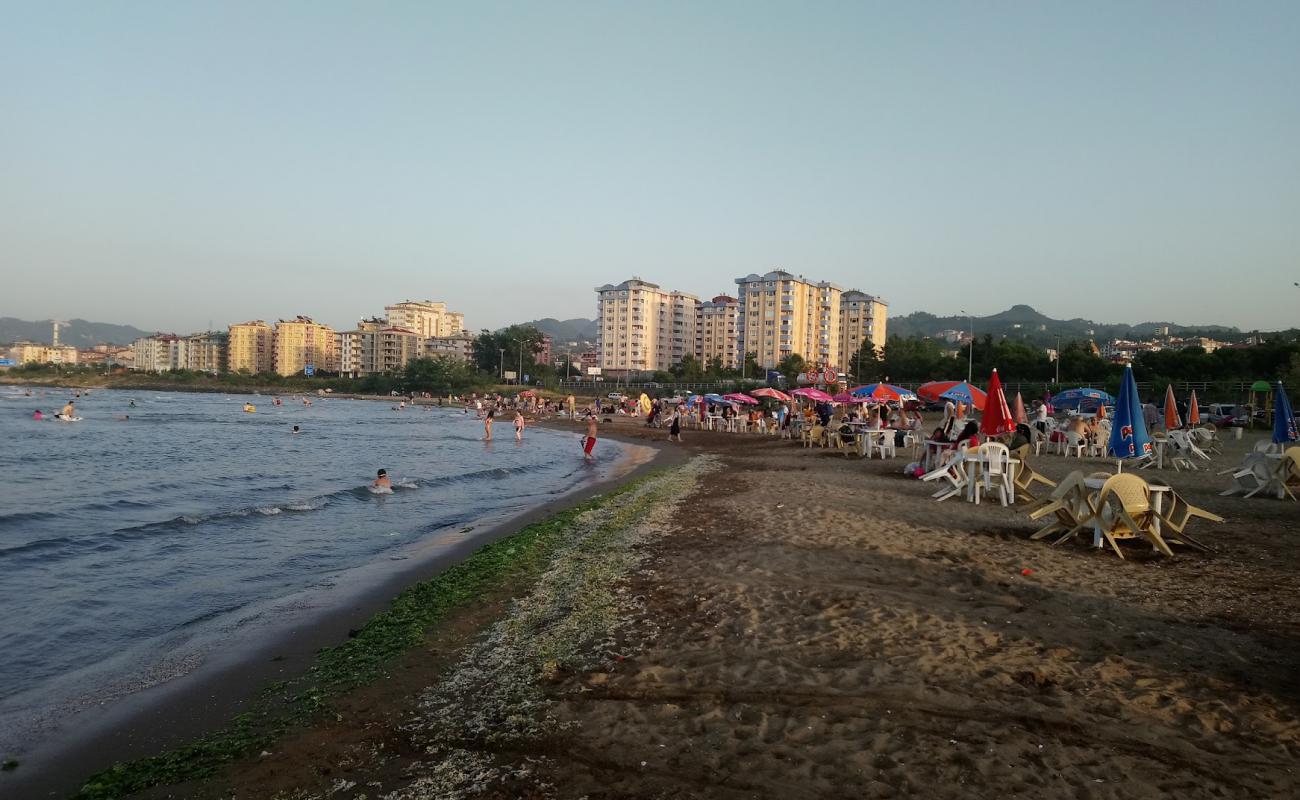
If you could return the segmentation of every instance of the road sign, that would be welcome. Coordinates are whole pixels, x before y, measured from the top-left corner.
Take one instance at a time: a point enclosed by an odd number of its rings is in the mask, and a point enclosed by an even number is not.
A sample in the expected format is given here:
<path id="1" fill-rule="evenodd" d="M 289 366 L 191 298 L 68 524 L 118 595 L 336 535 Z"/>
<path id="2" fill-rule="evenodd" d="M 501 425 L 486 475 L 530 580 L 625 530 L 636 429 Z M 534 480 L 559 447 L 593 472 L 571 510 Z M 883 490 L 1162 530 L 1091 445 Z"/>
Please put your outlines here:
<path id="1" fill-rule="evenodd" d="M 13 359 L 7 358 L 0 358 L 0 366 L 12 366 L 16 363 Z"/>
<path id="2" fill-rule="evenodd" d="M 309 377 L 314 375 L 314 366 L 309 364 L 304 367 L 304 374 Z"/>

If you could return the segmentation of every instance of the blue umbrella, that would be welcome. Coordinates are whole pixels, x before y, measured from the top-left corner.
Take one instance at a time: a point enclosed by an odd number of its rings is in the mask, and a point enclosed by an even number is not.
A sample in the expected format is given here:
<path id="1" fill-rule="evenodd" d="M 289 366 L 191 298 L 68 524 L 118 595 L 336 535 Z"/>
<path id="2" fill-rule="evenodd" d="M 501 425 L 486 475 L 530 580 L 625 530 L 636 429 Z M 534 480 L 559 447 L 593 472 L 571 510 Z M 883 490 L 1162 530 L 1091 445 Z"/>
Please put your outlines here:
<path id="1" fill-rule="evenodd" d="M 1080 408 L 1086 404 L 1093 408 L 1103 405 L 1111 405 L 1115 403 L 1115 398 L 1103 391 L 1097 389 L 1080 387 L 1063 391 L 1052 397 L 1049 404 L 1058 408 Z"/>
<path id="2" fill-rule="evenodd" d="M 1115 411 L 1108 448 L 1110 453 L 1117 458 L 1143 457 L 1152 452 L 1152 444 L 1146 429 L 1143 413 L 1131 365 L 1126 365 L 1118 401 L 1115 405 Z"/>
<path id="3" fill-rule="evenodd" d="M 984 391 L 966 382 L 960 382 L 938 396 L 941 398 L 963 403 L 971 407 L 982 410 L 987 397 Z"/>
<path id="4" fill-rule="evenodd" d="M 1272 442 L 1279 444 L 1298 440 L 1297 427 L 1289 399 L 1282 382 L 1276 383 L 1274 399 L 1274 424 Z"/>

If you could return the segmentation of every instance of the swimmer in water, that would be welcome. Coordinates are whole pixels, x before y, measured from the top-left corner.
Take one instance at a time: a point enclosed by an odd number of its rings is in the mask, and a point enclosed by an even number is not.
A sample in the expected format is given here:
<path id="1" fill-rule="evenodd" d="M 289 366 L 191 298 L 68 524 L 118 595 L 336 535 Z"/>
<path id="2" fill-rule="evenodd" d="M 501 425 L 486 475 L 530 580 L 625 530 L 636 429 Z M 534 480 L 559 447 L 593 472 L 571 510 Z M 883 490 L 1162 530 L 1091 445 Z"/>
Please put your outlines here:
<path id="1" fill-rule="evenodd" d="M 293 425 L 291 433 L 294 434 L 298 434 L 302 431 L 300 431 L 300 427 L 297 425 Z"/>
<path id="2" fill-rule="evenodd" d="M 33 415 L 33 419 L 37 421 L 42 421 L 44 418 L 42 411 L 40 409 L 36 409 Z"/>
<path id="3" fill-rule="evenodd" d="M 129 407 L 133 408 L 137 406 L 133 398 L 129 402 Z"/>
<path id="4" fill-rule="evenodd" d="M 391 482 L 387 475 L 386 469 L 380 468 L 377 472 L 377 477 L 372 484 L 373 487 L 379 489 L 391 489 Z"/>
<path id="5" fill-rule="evenodd" d="M 243 409 L 246 412 L 252 412 L 255 410 L 254 406 L 250 403 L 245 402 Z"/>
<path id="6" fill-rule="evenodd" d="M 117 417 L 118 421 L 129 421 L 130 418 L 129 415 L 122 415 Z"/>
<path id="7" fill-rule="evenodd" d="M 484 418 L 485 435 L 484 440 L 487 441 L 492 441 L 492 427 L 495 411 L 493 410 L 489 410 Z"/>
<path id="8" fill-rule="evenodd" d="M 75 416 L 74 402 L 70 399 L 67 404 L 62 408 L 61 415 L 65 418 L 71 418 Z"/>
<path id="9" fill-rule="evenodd" d="M 525 419 L 520 411 L 516 410 L 514 421 L 515 437 L 517 441 L 521 441 L 523 432 L 525 427 Z"/>

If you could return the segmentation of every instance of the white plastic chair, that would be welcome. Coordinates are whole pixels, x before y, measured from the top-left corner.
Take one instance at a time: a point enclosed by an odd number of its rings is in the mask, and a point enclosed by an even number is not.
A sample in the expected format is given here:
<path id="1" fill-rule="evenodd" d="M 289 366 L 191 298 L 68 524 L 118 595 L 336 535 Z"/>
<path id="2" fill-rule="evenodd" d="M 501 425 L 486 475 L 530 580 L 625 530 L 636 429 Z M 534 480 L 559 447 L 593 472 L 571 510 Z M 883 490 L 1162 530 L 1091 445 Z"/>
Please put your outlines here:
<path id="1" fill-rule="evenodd" d="M 1082 458 L 1084 452 L 1088 445 L 1083 437 L 1079 434 L 1073 431 L 1069 431 L 1064 434 L 1064 438 L 1059 444 L 1060 446 L 1059 453 L 1065 455 L 1072 455 L 1077 458 Z"/>
<path id="2" fill-rule="evenodd" d="M 958 450 L 945 454 L 948 458 L 940 466 L 920 478 L 923 482 L 941 481 L 944 485 L 932 495 L 934 499 L 941 502 L 951 497 L 961 495 L 966 488 L 968 483 L 963 461 L 963 451 Z"/>
<path id="3" fill-rule="evenodd" d="M 979 504 L 981 493 L 997 493 L 1003 507 L 1014 502 L 1014 487 L 1012 480 L 1010 461 L 1010 452 L 1006 446 L 997 442 L 986 442 L 978 447 L 982 477 L 974 486 L 974 503 Z"/>

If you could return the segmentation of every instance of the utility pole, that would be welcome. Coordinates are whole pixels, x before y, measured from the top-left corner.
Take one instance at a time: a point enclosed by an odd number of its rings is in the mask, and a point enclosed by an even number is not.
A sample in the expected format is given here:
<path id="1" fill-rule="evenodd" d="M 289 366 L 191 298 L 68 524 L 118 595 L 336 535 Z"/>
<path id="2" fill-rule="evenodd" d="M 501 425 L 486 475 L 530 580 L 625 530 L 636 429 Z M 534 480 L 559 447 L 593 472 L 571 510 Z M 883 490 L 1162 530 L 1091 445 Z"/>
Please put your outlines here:
<path id="1" fill-rule="evenodd" d="M 1061 336 L 1058 332 L 1056 335 L 1056 355 L 1055 359 L 1056 363 L 1056 369 L 1055 384 L 1058 388 L 1060 385 L 1060 373 L 1061 351 L 1060 346 Z"/>
<path id="2" fill-rule="evenodd" d="M 500 380 L 504 382 L 504 348 L 499 348 L 499 374 Z"/>
<path id="3" fill-rule="evenodd" d="M 967 383 L 969 384 L 973 378 L 973 351 L 975 340 L 975 335 L 973 323 L 973 315 L 971 315 L 963 309 L 959 312 L 967 316 L 970 323 L 970 342 L 968 350 L 968 378 Z"/>
<path id="4" fill-rule="evenodd" d="M 515 340 L 519 347 L 518 354 L 518 371 L 516 377 L 516 384 L 519 385 L 522 383 L 522 352 L 525 339 L 519 339 Z"/>

